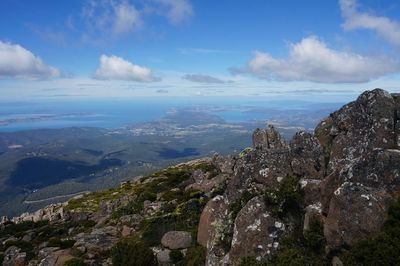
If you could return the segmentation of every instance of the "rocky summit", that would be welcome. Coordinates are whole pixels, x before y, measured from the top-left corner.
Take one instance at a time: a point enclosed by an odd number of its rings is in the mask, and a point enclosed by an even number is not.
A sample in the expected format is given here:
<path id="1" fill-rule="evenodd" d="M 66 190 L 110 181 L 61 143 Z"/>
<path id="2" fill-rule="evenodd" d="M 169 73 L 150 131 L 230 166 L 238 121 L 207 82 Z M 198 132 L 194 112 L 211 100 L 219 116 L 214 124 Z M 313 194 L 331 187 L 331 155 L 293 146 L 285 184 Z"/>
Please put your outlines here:
<path id="1" fill-rule="evenodd" d="M 0 239 L 0 258 L 4 265 L 358 265 L 398 265 L 400 261 L 400 203 L 398 199 L 400 189 L 400 95 L 391 94 L 381 89 L 363 92 L 355 101 L 344 106 L 319 123 L 313 132 L 297 132 L 290 141 L 285 141 L 272 124 L 253 133 L 253 146 L 235 155 L 204 158 L 173 166 L 147 176 L 140 176 L 123 183 L 117 188 L 78 196 L 65 203 L 55 205 L 10 219 L 5 217 L 1 220 Z"/>

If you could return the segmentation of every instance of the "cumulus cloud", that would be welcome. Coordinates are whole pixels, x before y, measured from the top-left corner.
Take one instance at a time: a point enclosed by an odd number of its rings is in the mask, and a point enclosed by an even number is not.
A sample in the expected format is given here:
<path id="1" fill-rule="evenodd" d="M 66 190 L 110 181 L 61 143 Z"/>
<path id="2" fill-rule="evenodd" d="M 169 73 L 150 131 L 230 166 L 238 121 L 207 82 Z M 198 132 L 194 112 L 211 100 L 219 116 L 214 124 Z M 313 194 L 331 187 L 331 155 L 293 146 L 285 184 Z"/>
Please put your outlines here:
<path id="1" fill-rule="evenodd" d="M 166 15 L 169 20 L 173 23 L 176 24 L 189 20 L 193 15 L 193 8 L 191 4 L 188 0 L 154 0 L 154 2 L 161 5 L 159 8 L 161 8 L 161 12 L 159 13 Z"/>
<path id="2" fill-rule="evenodd" d="M 290 44 L 288 58 L 284 59 L 278 59 L 273 57 L 267 53 L 256 51 L 253 58 L 248 62 L 248 66 L 243 69 L 232 69 L 232 73 L 251 73 L 261 78 L 291 81 L 309 81 L 325 83 L 353 83 L 366 82 L 384 75 L 398 72 L 400 68 L 399 62 L 392 59 L 380 57 L 371 57 L 353 53 L 334 50 L 330 48 L 323 42 L 314 36 L 310 36 L 301 40 L 300 43 Z"/>
<path id="3" fill-rule="evenodd" d="M 222 80 L 218 78 L 212 76 L 199 74 L 187 74 L 182 77 L 182 78 L 186 80 L 199 83 L 210 84 L 220 84 L 227 83 L 227 81 Z"/>
<path id="4" fill-rule="evenodd" d="M 119 57 L 112 55 L 111 56 L 101 55 L 100 59 L 100 63 L 99 67 L 95 70 L 94 78 L 98 79 L 109 80 L 122 80 L 142 82 L 151 82 L 160 81 L 161 79 L 157 77 L 153 76 L 152 71 L 148 68 L 136 65 Z"/>
<path id="5" fill-rule="evenodd" d="M 54 77 L 60 77 L 60 71 L 56 68 L 45 64 L 39 57 L 34 55 L 32 52 L 17 44 L 13 44 L 6 42 L 0 41 L 0 78 L 5 77 L 21 79 L 38 79 Z"/>
<path id="6" fill-rule="evenodd" d="M 383 16 L 379 16 L 372 14 L 364 12 L 359 12 L 357 8 L 357 0 L 340 0 L 340 6 L 342 14 L 345 20 L 342 25 L 345 30 L 367 29 L 375 31 L 379 35 L 389 42 L 395 45 L 400 47 L 400 23 Z"/>

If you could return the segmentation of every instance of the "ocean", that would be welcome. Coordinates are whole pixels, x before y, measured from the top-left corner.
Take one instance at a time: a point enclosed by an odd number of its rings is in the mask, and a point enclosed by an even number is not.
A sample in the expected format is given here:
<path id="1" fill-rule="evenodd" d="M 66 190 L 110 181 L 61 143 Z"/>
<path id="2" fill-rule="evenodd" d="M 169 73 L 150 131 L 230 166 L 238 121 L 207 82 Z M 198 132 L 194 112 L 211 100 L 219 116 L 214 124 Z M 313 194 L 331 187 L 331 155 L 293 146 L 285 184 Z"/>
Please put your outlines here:
<path id="1" fill-rule="evenodd" d="M 153 121 L 161 118 L 167 114 L 169 110 L 187 108 L 216 114 L 228 122 L 233 123 L 245 122 L 252 120 L 265 120 L 282 111 L 297 110 L 315 110 L 323 108 L 334 109 L 341 106 L 344 101 L 337 101 L 325 103 L 292 99 L 274 99 L 251 97 L 240 98 L 236 97 L 201 97 L 191 98 L 181 97 L 173 98 L 160 97 L 156 98 L 114 99 L 106 100 L 102 99 L 78 100 L 51 100 L 11 102 L 0 102 L 0 132 L 8 132 L 33 129 L 46 128 L 85 127 L 117 128 L 133 124 Z"/>

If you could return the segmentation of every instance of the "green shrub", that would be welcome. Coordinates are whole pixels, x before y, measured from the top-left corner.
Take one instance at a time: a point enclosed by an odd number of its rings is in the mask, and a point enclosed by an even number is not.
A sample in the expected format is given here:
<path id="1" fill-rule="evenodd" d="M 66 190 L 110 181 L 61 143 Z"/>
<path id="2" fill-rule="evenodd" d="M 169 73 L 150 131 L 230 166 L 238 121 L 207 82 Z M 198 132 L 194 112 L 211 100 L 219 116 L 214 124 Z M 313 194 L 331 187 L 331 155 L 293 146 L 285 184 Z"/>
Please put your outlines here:
<path id="1" fill-rule="evenodd" d="M 251 256 L 253 257 L 247 257 L 243 258 L 240 264 L 240 266 L 267 266 L 268 264 L 267 260 L 257 261 L 255 257 Z"/>
<path id="2" fill-rule="evenodd" d="M 199 164 L 194 166 L 194 169 L 199 169 L 203 171 L 205 173 L 210 173 L 208 179 L 211 179 L 215 177 L 221 173 L 221 172 L 214 164 L 210 163 L 201 163 Z"/>
<path id="3" fill-rule="evenodd" d="M 165 214 L 151 217 L 142 221 L 139 226 L 143 239 L 147 244 L 151 246 L 159 244 L 162 237 L 165 233 L 172 230 L 187 231 L 191 232 L 195 238 L 196 235 L 198 224 L 202 210 L 205 204 L 205 199 L 190 199 L 190 200 L 181 204 L 177 206 L 173 213 Z"/>
<path id="4" fill-rule="evenodd" d="M 278 188 L 276 189 L 267 188 L 264 194 L 264 198 L 267 206 L 270 207 L 272 212 L 276 215 L 281 216 L 290 212 L 298 214 L 302 212 L 304 201 L 303 196 L 299 182 L 299 178 L 291 176 L 286 176 L 280 183 Z"/>
<path id="5" fill-rule="evenodd" d="M 10 236 L 14 236 L 20 234 L 24 234 L 26 231 L 39 228 L 44 226 L 48 224 L 48 222 L 47 221 L 35 222 L 30 221 L 26 221 L 18 224 L 11 222 L 6 223 L 4 228 L 0 230 L 0 237 Z"/>
<path id="6" fill-rule="evenodd" d="M 137 239 L 133 238 L 126 238 L 119 241 L 111 250 L 111 256 L 112 262 L 114 266 L 150 266 L 157 265 L 157 261 L 151 249 L 143 242 Z"/>
<path id="7" fill-rule="evenodd" d="M 64 263 L 64 266 L 84 266 L 86 265 L 83 259 L 81 258 L 73 258 L 69 260 Z"/>
<path id="8" fill-rule="evenodd" d="M 310 225 L 310 229 L 304 234 L 305 244 L 306 247 L 313 251 L 317 254 L 323 254 L 326 241 L 324 235 L 323 229 L 323 225 L 320 221 L 316 220 L 313 220 Z"/>
<path id="9" fill-rule="evenodd" d="M 185 259 L 178 263 L 177 262 L 177 266 L 204 266 L 206 261 L 206 248 L 202 246 L 198 245 L 197 245 L 189 248 L 188 248 Z"/>
<path id="10" fill-rule="evenodd" d="M 213 198 L 218 195 L 223 195 L 227 187 L 228 183 L 228 179 L 227 178 L 217 186 L 212 189 L 211 191 L 210 198 Z"/>
<path id="11" fill-rule="evenodd" d="M 65 240 L 60 240 L 62 239 L 55 237 L 53 237 L 49 239 L 47 246 L 50 247 L 60 247 L 62 249 L 72 248 L 76 241 L 71 239 Z"/>
<path id="12" fill-rule="evenodd" d="M 255 194 L 245 190 L 240 197 L 240 198 L 235 201 L 229 206 L 229 210 L 228 211 L 232 219 L 233 220 L 234 220 L 239 212 L 252 198 L 256 196 Z"/>
<path id="13" fill-rule="evenodd" d="M 182 252 L 178 250 L 171 250 L 170 254 L 169 255 L 170 259 L 173 264 L 176 264 L 183 260 L 184 257 Z"/>

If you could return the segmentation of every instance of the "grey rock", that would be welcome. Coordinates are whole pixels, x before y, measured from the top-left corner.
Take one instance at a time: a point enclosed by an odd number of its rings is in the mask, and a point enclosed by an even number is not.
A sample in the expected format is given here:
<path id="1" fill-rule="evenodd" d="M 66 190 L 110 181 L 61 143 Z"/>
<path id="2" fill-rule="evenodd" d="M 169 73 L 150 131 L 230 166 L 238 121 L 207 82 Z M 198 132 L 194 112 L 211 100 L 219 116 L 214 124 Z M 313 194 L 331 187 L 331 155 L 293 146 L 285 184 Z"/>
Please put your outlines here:
<path id="1" fill-rule="evenodd" d="M 4 256 L 3 262 L 3 266 L 20 266 L 25 265 L 26 261 L 27 254 L 25 252 L 21 252 L 21 249 L 15 246 L 11 246 L 5 251 Z"/>
<path id="2" fill-rule="evenodd" d="M 181 231 L 170 231 L 166 233 L 165 233 L 161 240 L 161 244 L 165 247 L 171 249 L 182 249 L 190 247 L 192 243 L 192 237 L 190 233 L 189 232 Z"/>
<path id="3" fill-rule="evenodd" d="M 266 129 L 256 129 L 253 134 L 253 145 L 255 148 L 264 149 L 269 149 L 282 148 L 286 146 L 286 144 L 284 140 L 276 130 L 273 125 L 268 125 Z"/>
<path id="4" fill-rule="evenodd" d="M 157 259 L 159 265 L 169 265 L 170 263 L 170 250 L 168 249 L 161 249 L 163 250 L 158 251 L 156 255 Z"/>
<path id="5" fill-rule="evenodd" d="M 240 211 L 235 220 L 232 243 L 229 255 L 230 265 L 239 265 L 242 259 L 243 258 L 251 256 L 260 257 L 265 257 L 271 254 L 278 248 L 280 236 L 285 233 L 286 227 L 282 220 L 268 212 L 265 202 L 262 196 L 257 196 L 249 201 Z"/>

